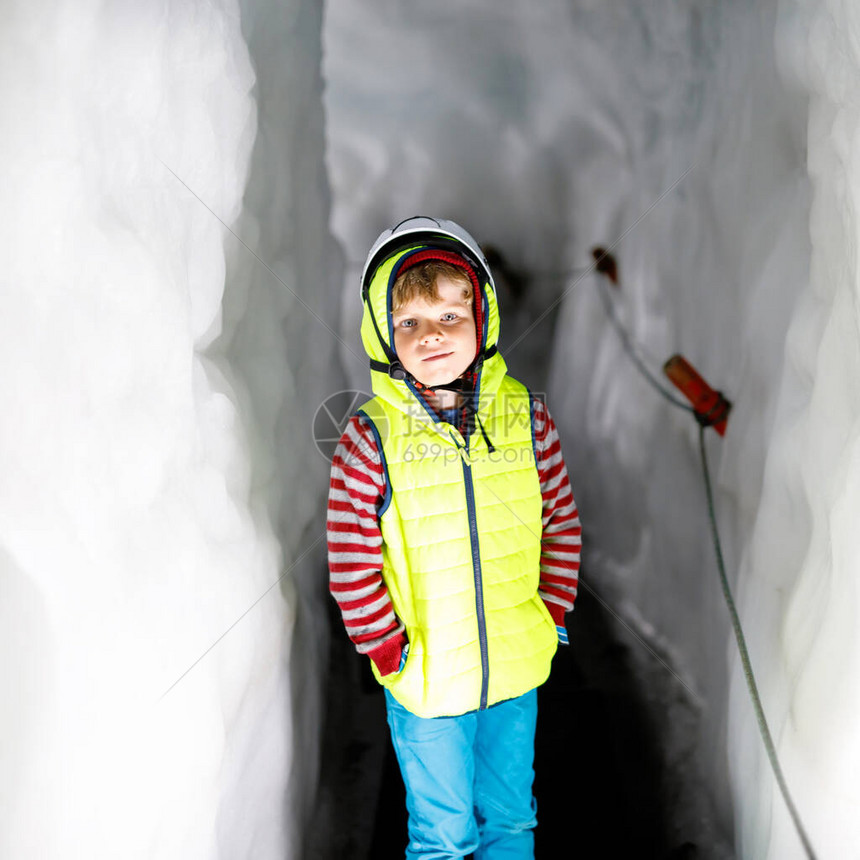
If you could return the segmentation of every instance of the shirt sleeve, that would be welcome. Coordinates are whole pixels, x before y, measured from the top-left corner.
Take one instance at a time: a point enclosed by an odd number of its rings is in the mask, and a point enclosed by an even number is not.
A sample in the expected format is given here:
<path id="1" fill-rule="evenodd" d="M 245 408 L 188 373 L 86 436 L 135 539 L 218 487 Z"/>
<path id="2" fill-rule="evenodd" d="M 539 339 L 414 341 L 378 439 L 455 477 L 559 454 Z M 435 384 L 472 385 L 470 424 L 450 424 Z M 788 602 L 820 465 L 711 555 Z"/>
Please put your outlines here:
<path id="1" fill-rule="evenodd" d="M 347 633 L 359 652 L 370 657 L 382 675 L 398 671 L 402 648 L 407 642 L 403 624 L 395 615 L 388 591 L 382 578 L 382 540 L 378 512 L 386 494 L 386 481 L 380 453 L 368 419 L 361 416 L 352 416 L 338 444 L 332 462 L 327 518 L 327 535 L 330 590 L 340 609 Z"/>
<path id="2" fill-rule="evenodd" d="M 581 525 L 562 452 L 557 428 L 545 404 L 538 399 L 533 398 L 535 443 L 543 506 L 542 523 L 542 544 L 539 593 L 559 629 L 560 638 L 564 641 L 564 614 L 573 608 L 577 591 L 581 549 Z"/>

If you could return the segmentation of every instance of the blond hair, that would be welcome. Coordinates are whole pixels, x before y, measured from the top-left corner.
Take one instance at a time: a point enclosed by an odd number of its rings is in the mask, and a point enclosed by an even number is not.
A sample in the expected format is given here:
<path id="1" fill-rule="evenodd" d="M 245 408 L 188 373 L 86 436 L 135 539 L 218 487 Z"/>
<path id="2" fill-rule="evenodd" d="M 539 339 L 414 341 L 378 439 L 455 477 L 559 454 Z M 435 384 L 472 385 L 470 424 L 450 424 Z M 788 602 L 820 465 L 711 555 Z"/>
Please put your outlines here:
<path id="1" fill-rule="evenodd" d="M 428 302 L 436 302 L 440 300 L 437 284 L 437 279 L 441 276 L 462 286 L 462 298 L 466 303 L 471 305 L 473 297 L 473 284 L 466 274 L 460 267 L 438 260 L 427 260 L 408 269 L 396 279 L 392 289 L 392 307 L 395 312 L 405 304 L 417 298 L 423 299 Z"/>

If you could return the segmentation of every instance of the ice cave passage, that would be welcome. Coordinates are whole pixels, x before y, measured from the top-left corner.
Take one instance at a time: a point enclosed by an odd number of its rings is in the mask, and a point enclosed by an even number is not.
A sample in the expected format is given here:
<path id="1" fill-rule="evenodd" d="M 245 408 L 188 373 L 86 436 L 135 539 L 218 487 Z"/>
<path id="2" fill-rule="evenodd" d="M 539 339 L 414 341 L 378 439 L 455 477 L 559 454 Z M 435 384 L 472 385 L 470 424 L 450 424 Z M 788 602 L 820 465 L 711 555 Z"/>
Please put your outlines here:
<path id="1" fill-rule="evenodd" d="M 51 1 L 9 5 L 0 34 L 4 267 L 0 292 L 0 458 L 0 627 L 6 694 L 1 712 L 0 856 L 12 858 L 384 859 L 403 855 L 405 817 L 377 691 L 342 632 L 326 589 L 324 513 L 329 469 L 312 432 L 320 404 L 339 392 L 370 390 L 359 334 L 358 268 L 379 230 L 410 214 L 437 214 L 465 224 L 491 256 L 503 304 L 501 347 L 512 374 L 546 395 L 559 429 L 583 521 L 585 552 L 577 607 L 567 620 L 571 641 L 542 690 L 538 748 L 539 856 L 650 856 L 662 858 L 846 858 L 860 845 L 860 657 L 856 512 L 860 506 L 860 279 L 858 275 L 860 11 L 841 0 L 699 0 L 410 3 L 296 0 L 159 0 L 150 4 Z M 705 435 L 723 553 L 775 747 L 812 851 L 803 846 L 766 758 L 716 570 L 694 421 L 642 377 L 683 354 L 733 404 L 725 435 Z M 593 268 L 598 246 L 618 261 L 614 282 Z"/>

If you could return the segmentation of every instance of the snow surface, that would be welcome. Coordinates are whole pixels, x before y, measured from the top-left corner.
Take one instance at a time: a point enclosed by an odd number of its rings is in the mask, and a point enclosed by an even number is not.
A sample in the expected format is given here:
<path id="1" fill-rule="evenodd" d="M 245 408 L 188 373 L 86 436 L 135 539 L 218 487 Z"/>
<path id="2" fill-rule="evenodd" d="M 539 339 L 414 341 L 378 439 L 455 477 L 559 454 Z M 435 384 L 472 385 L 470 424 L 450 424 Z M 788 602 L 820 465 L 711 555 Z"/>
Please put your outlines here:
<path id="1" fill-rule="evenodd" d="M 513 373 L 550 394 L 587 530 L 585 581 L 641 639 L 642 678 L 667 727 L 666 751 L 680 786 L 703 789 L 687 816 L 708 817 L 712 856 L 786 858 L 803 856 L 763 754 L 716 579 L 691 420 L 654 396 L 627 361 L 599 303 L 594 275 L 584 275 L 593 245 L 612 245 L 621 265 L 616 307 L 654 368 L 679 350 L 735 403 L 726 438 L 708 437 L 725 551 L 765 703 L 790 786 L 820 858 L 853 856 L 860 841 L 857 596 L 860 406 L 858 275 L 860 8 L 844 0 L 610 3 L 587 0 L 332 3 L 307 0 L 46 2 L 8 7 L 0 35 L 0 171 L 4 196 L 0 324 L 0 465 L 0 651 L 7 694 L 0 712 L 0 857 L 297 858 L 315 795 L 321 670 L 326 658 L 322 526 L 327 466 L 314 450 L 308 427 L 317 402 L 340 387 L 369 385 L 358 337 L 357 268 L 379 230 L 416 212 L 451 216 L 503 254 L 502 289 L 528 283 L 526 301 L 504 321 L 502 347 Z"/>

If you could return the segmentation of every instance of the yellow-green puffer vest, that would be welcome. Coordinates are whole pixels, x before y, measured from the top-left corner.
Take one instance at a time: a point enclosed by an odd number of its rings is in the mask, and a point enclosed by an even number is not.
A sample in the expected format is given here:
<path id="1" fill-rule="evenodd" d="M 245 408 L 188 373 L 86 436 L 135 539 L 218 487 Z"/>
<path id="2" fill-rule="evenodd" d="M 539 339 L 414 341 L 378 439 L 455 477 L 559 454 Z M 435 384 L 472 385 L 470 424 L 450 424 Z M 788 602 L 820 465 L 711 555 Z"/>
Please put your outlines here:
<path id="1" fill-rule="evenodd" d="M 495 350 L 481 368 L 477 390 L 477 426 L 483 427 L 465 440 L 455 427 L 439 419 L 412 384 L 375 370 L 372 374 L 375 397 L 358 410 L 371 420 L 382 453 L 388 491 L 380 512 L 384 579 L 396 613 L 405 626 L 409 644 L 408 658 L 401 672 L 376 677 L 406 709 L 421 717 L 458 715 L 521 695 L 546 681 L 557 645 L 556 625 L 538 594 L 542 527 L 542 499 L 534 451 L 530 395 L 522 384 L 508 376 L 502 356 Z M 403 253 L 382 265 L 371 283 L 361 332 L 371 359 L 385 360 L 378 334 L 391 341 L 391 329 L 366 318 L 372 312 L 385 322 L 392 269 Z M 494 345 L 498 334 L 498 314 L 492 289 L 484 286 L 482 346 Z"/>

